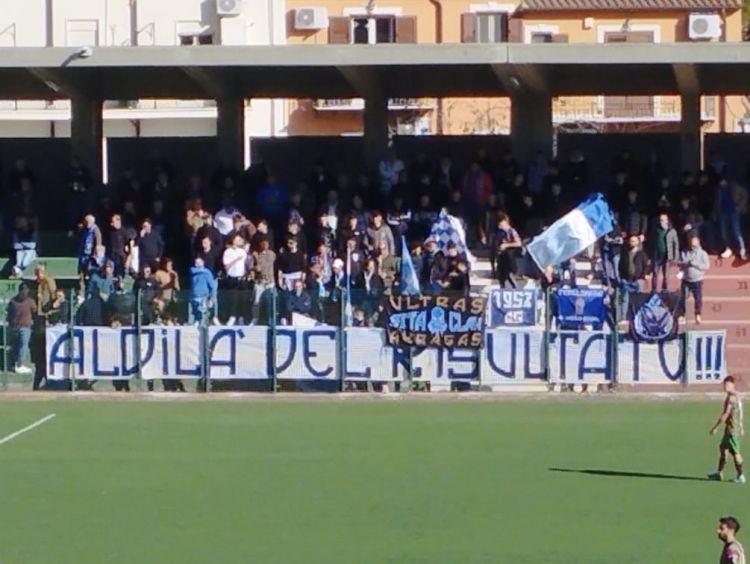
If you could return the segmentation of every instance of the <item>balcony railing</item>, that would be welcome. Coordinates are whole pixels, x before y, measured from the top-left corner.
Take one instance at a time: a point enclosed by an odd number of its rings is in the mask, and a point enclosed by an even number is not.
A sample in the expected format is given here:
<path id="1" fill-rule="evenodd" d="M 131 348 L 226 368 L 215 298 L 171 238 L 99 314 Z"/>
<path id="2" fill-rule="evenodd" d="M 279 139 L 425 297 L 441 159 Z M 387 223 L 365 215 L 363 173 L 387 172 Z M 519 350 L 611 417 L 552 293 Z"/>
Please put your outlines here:
<path id="1" fill-rule="evenodd" d="M 676 96 L 601 97 L 570 97 L 553 99 L 553 121 L 558 124 L 581 122 L 617 123 L 628 122 L 677 122 L 681 120 L 681 107 L 680 98 Z M 716 101 L 715 96 L 703 96 L 701 104 L 701 120 L 706 121 L 713 121 L 716 117 Z"/>
<path id="2" fill-rule="evenodd" d="M 391 98 L 388 102 L 388 108 L 392 111 L 428 111 L 436 108 L 437 104 L 435 98 Z M 363 111 L 365 106 L 364 99 L 316 99 L 313 105 L 314 109 L 320 111 Z"/>

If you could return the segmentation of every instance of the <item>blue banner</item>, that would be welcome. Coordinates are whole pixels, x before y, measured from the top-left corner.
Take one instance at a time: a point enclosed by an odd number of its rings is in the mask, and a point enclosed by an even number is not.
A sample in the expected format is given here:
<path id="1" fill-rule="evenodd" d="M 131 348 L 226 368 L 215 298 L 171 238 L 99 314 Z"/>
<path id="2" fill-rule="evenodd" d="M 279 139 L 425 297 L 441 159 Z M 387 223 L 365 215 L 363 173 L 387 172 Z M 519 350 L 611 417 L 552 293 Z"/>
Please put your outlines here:
<path id="1" fill-rule="evenodd" d="M 591 325 L 597 327 L 601 327 L 606 317 L 606 308 L 609 301 L 605 289 L 581 288 L 561 288 L 555 291 L 555 314 L 558 325 L 569 326 L 576 326 Z"/>
<path id="2" fill-rule="evenodd" d="M 532 289 L 495 289 L 490 292 L 489 317 L 489 327 L 518 326 L 536 326 L 537 316 L 538 289 Z"/>

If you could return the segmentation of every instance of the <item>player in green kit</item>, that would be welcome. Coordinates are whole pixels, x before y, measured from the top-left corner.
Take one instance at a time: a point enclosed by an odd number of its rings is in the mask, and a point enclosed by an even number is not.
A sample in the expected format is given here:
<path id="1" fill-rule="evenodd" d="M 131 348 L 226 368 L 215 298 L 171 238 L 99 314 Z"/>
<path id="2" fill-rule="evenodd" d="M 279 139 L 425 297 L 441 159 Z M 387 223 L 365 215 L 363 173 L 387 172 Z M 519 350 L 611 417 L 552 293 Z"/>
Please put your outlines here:
<path id="1" fill-rule="evenodd" d="M 720 452 L 717 471 L 708 475 L 708 480 L 722 480 L 722 474 L 726 461 L 727 452 L 733 457 L 737 475 L 733 482 L 743 484 L 745 480 L 743 469 L 743 461 L 740 451 L 740 438 L 744 433 L 742 404 L 738 394 L 735 390 L 735 379 L 731 376 L 727 376 L 723 381 L 723 386 L 726 396 L 724 401 L 722 414 L 711 429 L 709 434 L 713 435 L 723 423 L 725 427 L 722 440 L 719 447 Z"/>

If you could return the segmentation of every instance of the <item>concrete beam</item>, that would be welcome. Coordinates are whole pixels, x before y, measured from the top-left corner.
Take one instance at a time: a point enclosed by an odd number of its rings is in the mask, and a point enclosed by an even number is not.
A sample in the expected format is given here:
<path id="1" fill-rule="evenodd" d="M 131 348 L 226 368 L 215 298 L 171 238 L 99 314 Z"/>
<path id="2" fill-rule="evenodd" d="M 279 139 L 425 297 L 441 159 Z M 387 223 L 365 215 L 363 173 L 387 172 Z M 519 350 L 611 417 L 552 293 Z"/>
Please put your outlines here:
<path id="1" fill-rule="evenodd" d="M 684 96 L 694 96 L 700 94 L 701 90 L 700 82 L 695 65 L 687 64 L 673 64 L 672 68 L 678 87 L 680 94 Z"/>
<path id="2" fill-rule="evenodd" d="M 376 70 L 366 67 L 359 67 L 353 68 L 340 66 L 336 68 L 346 81 L 361 98 L 379 98 L 384 96 L 384 91 L 381 79 Z"/>
<path id="3" fill-rule="evenodd" d="M 203 90 L 208 98 L 217 99 L 223 99 L 226 95 L 226 87 L 222 78 L 218 76 L 214 73 L 201 68 L 184 66 L 186 67 L 181 67 L 181 71 L 185 73 L 189 78 Z"/>
<path id="4" fill-rule="evenodd" d="M 548 81 L 542 70 L 537 67 L 529 65 L 508 65 L 492 64 L 491 68 L 502 84 L 506 92 L 510 96 L 515 96 L 525 92 L 541 95 L 547 95 L 550 90 Z"/>

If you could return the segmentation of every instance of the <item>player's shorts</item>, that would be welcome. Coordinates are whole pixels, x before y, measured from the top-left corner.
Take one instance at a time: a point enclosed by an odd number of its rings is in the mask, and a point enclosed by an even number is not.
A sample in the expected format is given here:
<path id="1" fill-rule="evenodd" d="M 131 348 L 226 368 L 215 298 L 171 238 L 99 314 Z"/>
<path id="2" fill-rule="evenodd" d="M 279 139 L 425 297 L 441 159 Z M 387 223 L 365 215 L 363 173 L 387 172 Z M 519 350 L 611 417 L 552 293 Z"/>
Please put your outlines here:
<path id="1" fill-rule="evenodd" d="M 733 454 L 740 454 L 740 446 L 739 437 L 735 435 L 729 433 L 725 433 L 720 444 L 720 448 L 723 450 L 727 450 Z"/>

